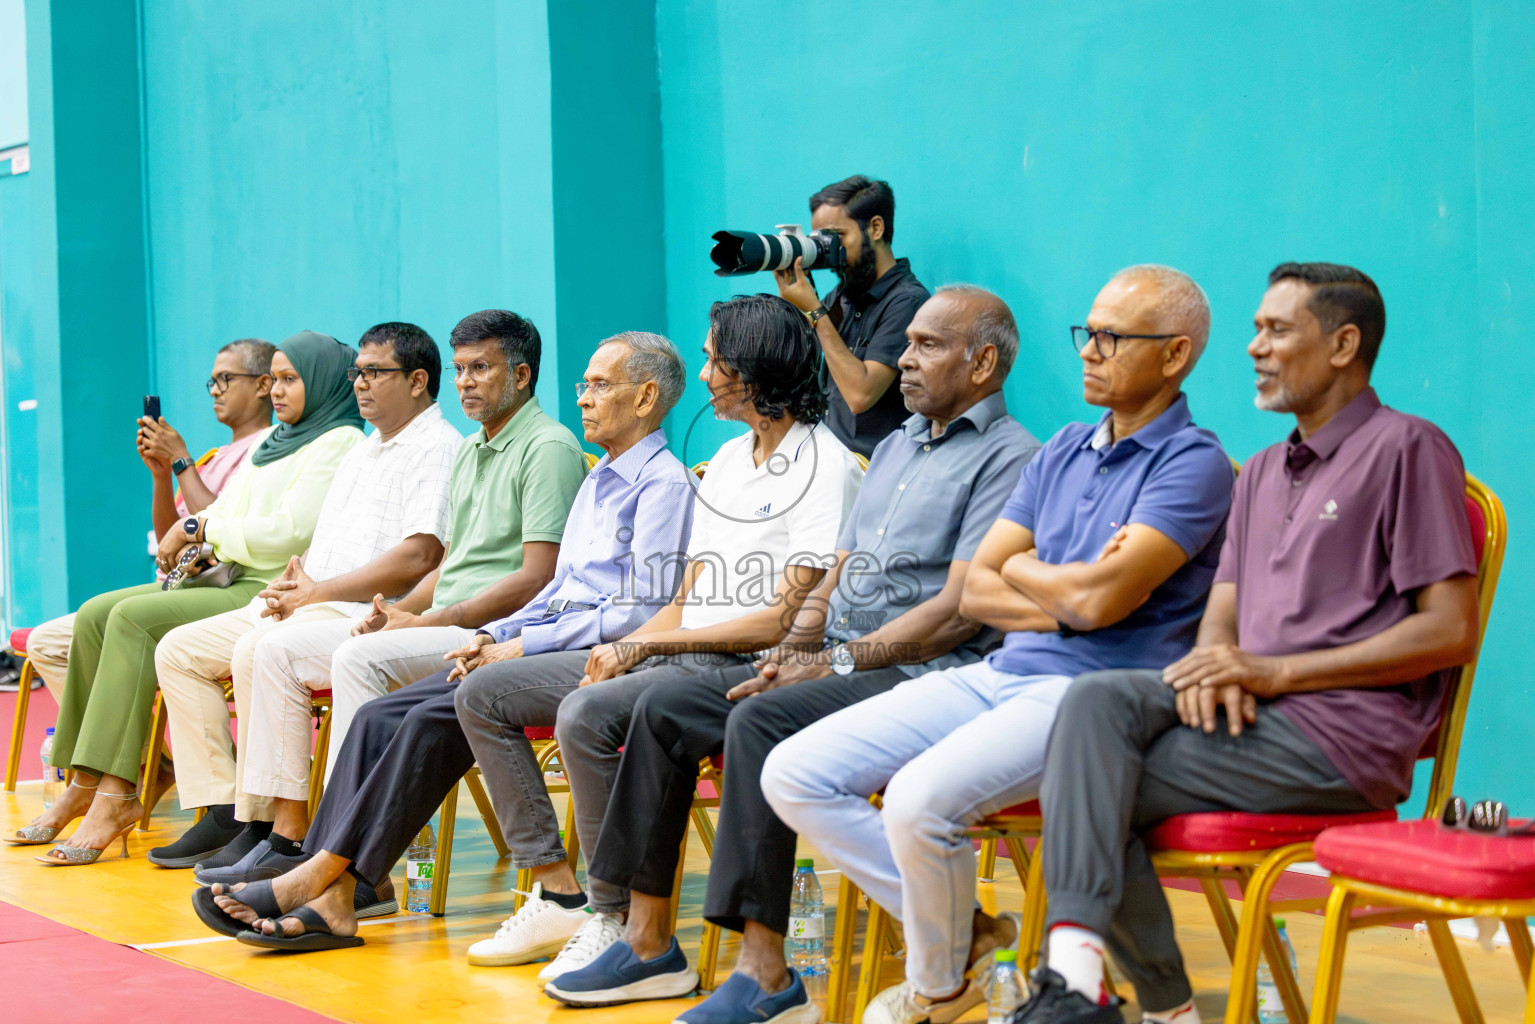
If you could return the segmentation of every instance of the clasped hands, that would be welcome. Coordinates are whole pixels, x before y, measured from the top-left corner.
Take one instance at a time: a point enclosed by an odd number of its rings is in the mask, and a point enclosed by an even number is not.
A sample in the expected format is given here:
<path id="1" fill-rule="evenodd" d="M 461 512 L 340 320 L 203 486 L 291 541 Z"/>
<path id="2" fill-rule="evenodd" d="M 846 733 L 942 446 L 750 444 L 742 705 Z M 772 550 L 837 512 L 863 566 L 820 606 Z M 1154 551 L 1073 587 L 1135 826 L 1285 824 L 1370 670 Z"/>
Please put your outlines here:
<path id="1" fill-rule="evenodd" d="M 1239 736 L 1245 726 L 1256 722 L 1257 700 L 1273 698 L 1285 692 L 1284 659 L 1250 654 L 1234 644 L 1223 643 L 1195 648 L 1163 671 L 1163 681 L 1175 690 L 1179 717 L 1185 725 L 1213 733 L 1217 727 L 1217 710 L 1222 707 L 1226 708 L 1227 727 L 1231 737 Z"/>
<path id="2" fill-rule="evenodd" d="M 523 643 L 520 636 L 498 644 L 490 634 L 481 632 L 474 635 L 467 646 L 446 653 L 443 659 L 454 663 L 447 678 L 448 682 L 464 679 L 471 671 L 488 664 L 523 657 Z"/>

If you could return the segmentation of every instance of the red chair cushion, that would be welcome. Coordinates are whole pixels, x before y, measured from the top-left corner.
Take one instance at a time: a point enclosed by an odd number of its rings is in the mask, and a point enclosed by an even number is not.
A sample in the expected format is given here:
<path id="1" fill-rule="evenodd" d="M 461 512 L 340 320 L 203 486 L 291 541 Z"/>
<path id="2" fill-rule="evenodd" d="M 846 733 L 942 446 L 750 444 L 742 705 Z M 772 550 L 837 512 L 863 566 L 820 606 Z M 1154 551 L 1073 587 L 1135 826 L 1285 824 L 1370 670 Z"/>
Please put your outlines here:
<path id="1" fill-rule="evenodd" d="M 1505 837 L 1445 828 L 1435 821 L 1420 819 L 1331 829 L 1315 840 L 1315 860 L 1327 870 L 1361 881 L 1431 895 L 1465 899 L 1535 900 L 1535 836 Z"/>
<path id="2" fill-rule="evenodd" d="M 530 741 L 541 741 L 554 739 L 555 731 L 553 727 L 529 727 L 524 730 L 525 738 Z"/>
<path id="3" fill-rule="evenodd" d="M 330 688 L 311 690 L 312 701 L 327 700 L 331 699 L 332 695 L 332 691 Z"/>
<path id="4" fill-rule="evenodd" d="M 1283 846 L 1313 840 L 1325 829 L 1338 826 L 1396 821 L 1396 811 L 1389 810 L 1358 814 L 1265 814 L 1241 812 L 1209 812 L 1175 815 L 1157 824 L 1144 837 L 1148 848 L 1154 851 L 1173 850 L 1205 853 L 1276 849 Z"/>
<path id="5" fill-rule="evenodd" d="M 33 628 L 23 628 L 14 630 L 10 633 L 9 643 L 11 650 L 18 654 L 25 656 L 27 652 L 27 642 Z"/>
<path id="6" fill-rule="evenodd" d="M 995 817 L 1042 816 L 1042 810 L 1038 799 L 1026 801 L 1003 809 L 993 816 Z"/>

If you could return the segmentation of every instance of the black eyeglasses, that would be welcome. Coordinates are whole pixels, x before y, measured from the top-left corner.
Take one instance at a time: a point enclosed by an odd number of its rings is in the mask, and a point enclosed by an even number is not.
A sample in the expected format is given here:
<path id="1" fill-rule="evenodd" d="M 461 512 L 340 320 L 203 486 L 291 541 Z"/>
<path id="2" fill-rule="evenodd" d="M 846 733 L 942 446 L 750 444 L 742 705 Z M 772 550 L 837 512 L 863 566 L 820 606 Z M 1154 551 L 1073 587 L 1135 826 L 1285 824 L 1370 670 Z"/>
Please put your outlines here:
<path id="1" fill-rule="evenodd" d="M 355 383 L 360 377 L 371 383 L 377 380 L 379 374 L 384 373 L 407 372 L 401 367 L 380 367 L 374 366 L 360 367 L 354 366 L 348 368 L 346 372 L 347 379 Z"/>
<path id="2" fill-rule="evenodd" d="M 1485 800 L 1470 804 L 1462 797 L 1452 796 L 1447 802 L 1441 815 L 1441 823 L 1444 827 L 1503 836 L 1512 835 L 1524 835 L 1535 833 L 1535 821 L 1510 829 L 1506 805 L 1501 801 Z"/>
<path id="3" fill-rule="evenodd" d="M 260 374 L 238 373 L 221 373 L 209 378 L 205 383 L 206 389 L 211 393 L 221 393 L 227 390 L 232 378 L 258 378 L 265 375 Z"/>
<path id="4" fill-rule="evenodd" d="M 1176 334 L 1122 334 L 1102 329 L 1093 329 L 1083 326 L 1074 326 L 1070 328 L 1074 348 L 1080 354 L 1091 340 L 1100 358 L 1111 359 L 1117 354 L 1118 342 L 1127 339 L 1166 340 L 1181 336 Z"/>

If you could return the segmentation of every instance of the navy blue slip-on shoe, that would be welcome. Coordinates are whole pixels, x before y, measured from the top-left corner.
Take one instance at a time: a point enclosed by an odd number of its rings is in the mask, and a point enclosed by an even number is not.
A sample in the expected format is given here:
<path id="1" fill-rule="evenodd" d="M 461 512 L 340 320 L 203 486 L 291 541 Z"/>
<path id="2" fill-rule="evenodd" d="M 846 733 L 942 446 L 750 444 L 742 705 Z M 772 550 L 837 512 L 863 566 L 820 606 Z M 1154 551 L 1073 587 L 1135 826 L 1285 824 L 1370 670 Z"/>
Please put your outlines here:
<path id="1" fill-rule="evenodd" d="M 307 854 L 289 856 L 275 852 L 269 841 L 264 839 L 249 851 L 245 857 L 233 865 L 222 868 L 201 868 L 194 873 L 195 880 L 204 885 L 219 883 L 230 885 L 271 879 L 283 874 L 305 863 L 311 856 Z"/>
<path id="2" fill-rule="evenodd" d="M 785 990 L 771 994 L 765 993 L 755 981 L 741 973 L 734 973 L 703 1002 L 689 1009 L 674 1020 L 672 1024 L 819 1024 L 822 1012 L 809 997 L 801 978 L 790 968 L 791 983 Z"/>
<path id="3" fill-rule="evenodd" d="M 691 969 L 674 936 L 667 953 L 647 962 L 638 958 L 627 943 L 621 940 L 608 947 L 597 959 L 585 967 L 562 974 L 546 985 L 544 991 L 550 997 L 572 1006 L 583 1007 L 607 1006 L 635 1001 L 684 997 L 696 991 L 699 981 L 698 973 Z"/>

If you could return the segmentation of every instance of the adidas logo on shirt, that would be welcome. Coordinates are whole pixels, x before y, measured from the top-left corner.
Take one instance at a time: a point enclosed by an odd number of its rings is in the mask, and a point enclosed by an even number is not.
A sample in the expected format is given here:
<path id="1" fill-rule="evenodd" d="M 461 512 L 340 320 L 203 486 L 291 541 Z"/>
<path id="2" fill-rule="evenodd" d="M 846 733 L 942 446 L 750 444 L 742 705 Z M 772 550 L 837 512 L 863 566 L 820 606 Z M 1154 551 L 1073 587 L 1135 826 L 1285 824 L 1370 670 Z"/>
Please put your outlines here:
<path id="1" fill-rule="evenodd" d="M 764 518 L 770 515 L 771 503 L 768 503 L 755 510 L 755 515 L 760 518 Z"/>

